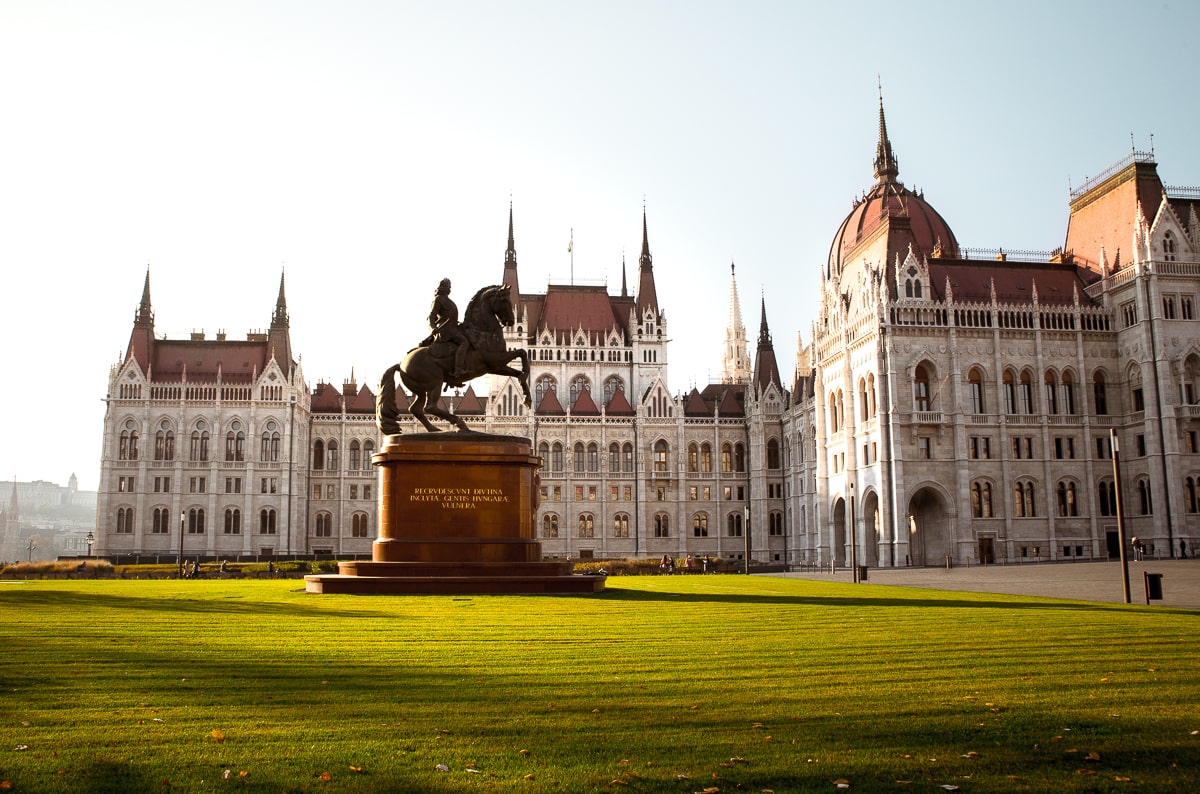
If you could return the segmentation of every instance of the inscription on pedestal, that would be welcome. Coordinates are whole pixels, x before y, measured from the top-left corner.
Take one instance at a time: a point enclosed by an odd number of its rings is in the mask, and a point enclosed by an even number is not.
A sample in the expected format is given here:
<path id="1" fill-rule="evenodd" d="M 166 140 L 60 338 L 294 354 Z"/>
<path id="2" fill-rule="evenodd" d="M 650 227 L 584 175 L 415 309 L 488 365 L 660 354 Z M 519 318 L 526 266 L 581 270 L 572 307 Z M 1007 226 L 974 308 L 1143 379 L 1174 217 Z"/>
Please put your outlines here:
<path id="1" fill-rule="evenodd" d="M 414 487 L 406 498 L 410 502 L 432 502 L 444 509 L 452 510 L 475 509 L 481 506 L 490 506 L 511 502 L 510 498 L 501 488 Z"/>

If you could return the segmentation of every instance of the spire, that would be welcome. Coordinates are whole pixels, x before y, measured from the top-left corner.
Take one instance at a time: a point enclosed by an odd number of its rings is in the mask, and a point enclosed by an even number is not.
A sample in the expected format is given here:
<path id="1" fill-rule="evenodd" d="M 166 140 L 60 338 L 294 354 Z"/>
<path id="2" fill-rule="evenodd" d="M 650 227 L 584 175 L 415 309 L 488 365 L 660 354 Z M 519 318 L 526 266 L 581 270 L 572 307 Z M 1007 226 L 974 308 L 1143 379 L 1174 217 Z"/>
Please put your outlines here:
<path id="1" fill-rule="evenodd" d="M 621 297 L 628 297 L 628 293 L 626 273 L 626 263 L 624 254 L 623 252 L 622 261 L 622 276 Z"/>
<path id="2" fill-rule="evenodd" d="M 878 183 L 895 182 L 898 174 L 898 162 L 895 157 L 887 133 L 882 94 L 880 86 L 879 101 L 879 137 L 876 156 L 874 162 L 874 174 Z"/>
<path id="3" fill-rule="evenodd" d="M 507 244 L 505 255 L 502 284 L 507 284 L 510 288 L 510 295 L 514 309 L 518 308 L 520 295 L 513 227 L 513 206 L 510 200 L 510 207 Z"/>
<path id="4" fill-rule="evenodd" d="M 286 328 L 289 324 L 289 319 L 287 309 L 285 293 L 285 274 L 281 269 L 281 276 L 279 290 L 276 304 L 272 320 L 272 326 L 279 325 Z"/>
<path id="5" fill-rule="evenodd" d="M 639 260 L 639 283 L 637 297 L 637 305 L 640 319 L 649 308 L 657 315 L 659 310 L 652 266 L 652 257 L 649 250 L 646 212 L 644 207 L 643 212 L 643 233 L 642 248 Z"/>
<path id="6" fill-rule="evenodd" d="M 150 272 L 149 267 L 147 267 L 143 291 L 135 321 L 138 325 L 144 323 L 153 326 L 153 314 L 150 293 Z"/>
<path id="7" fill-rule="evenodd" d="M 141 300 L 136 313 L 132 331 L 125 358 L 126 363 L 131 359 L 136 360 L 144 374 L 149 372 L 154 342 L 154 315 L 151 303 L 150 292 L 150 273 L 147 267 Z"/>
<path id="8" fill-rule="evenodd" d="M 721 383 L 749 383 L 751 374 L 751 365 L 747 346 L 746 331 L 742 319 L 735 275 L 735 265 L 731 261 L 731 281 L 728 316 L 721 377 Z"/>
<path id="9" fill-rule="evenodd" d="M 755 363 L 753 381 L 759 393 L 763 393 L 772 382 L 782 391 L 782 386 L 775 354 L 767 320 L 764 295 L 762 299 L 760 327 Z"/>

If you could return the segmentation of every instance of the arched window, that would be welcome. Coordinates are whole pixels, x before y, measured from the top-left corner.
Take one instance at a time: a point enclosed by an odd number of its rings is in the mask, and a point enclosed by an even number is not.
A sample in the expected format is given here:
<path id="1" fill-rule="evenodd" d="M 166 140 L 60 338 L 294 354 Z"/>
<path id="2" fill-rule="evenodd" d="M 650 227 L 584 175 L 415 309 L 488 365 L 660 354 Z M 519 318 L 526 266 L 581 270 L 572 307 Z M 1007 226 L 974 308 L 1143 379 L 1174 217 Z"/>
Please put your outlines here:
<path id="1" fill-rule="evenodd" d="M 1073 482 L 1064 480 L 1059 482 L 1056 489 L 1058 514 L 1059 517 L 1074 517 L 1078 516 L 1078 506 L 1076 496 L 1076 488 Z"/>
<path id="2" fill-rule="evenodd" d="M 1163 238 L 1164 261 L 1175 261 L 1177 257 L 1177 245 L 1175 237 L 1172 231 L 1167 230 Z"/>
<path id="3" fill-rule="evenodd" d="M 605 405 L 609 402 L 617 391 L 624 392 L 624 385 L 623 380 L 618 376 L 612 375 L 604 380 L 603 392 Z"/>
<path id="4" fill-rule="evenodd" d="M 352 515 L 352 537 L 357 538 L 365 538 L 369 537 L 369 517 L 367 513 L 363 512 L 357 512 Z"/>
<path id="5" fill-rule="evenodd" d="M 622 445 L 623 471 L 627 473 L 634 473 L 634 453 L 632 444 L 628 442 Z"/>
<path id="6" fill-rule="evenodd" d="M 587 447 L 587 471 L 591 473 L 595 473 L 599 471 L 599 446 L 594 442 L 590 442 Z"/>
<path id="7" fill-rule="evenodd" d="M 722 472 L 729 472 L 733 471 L 732 454 L 732 445 L 726 442 L 722 447 L 722 465 L 721 463 Z"/>
<path id="8" fill-rule="evenodd" d="M 171 526 L 171 514 L 168 508 L 164 507 L 156 507 L 153 512 L 152 534 L 169 534 Z"/>
<path id="9" fill-rule="evenodd" d="M 1071 415 L 1076 415 L 1076 404 L 1074 390 L 1073 377 L 1070 371 L 1065 371 L 1062 376 L 1061 388 L 1062 402 L 1062 409 L 1064 414 Z"/>
<path id="10" fill-rule="evenodd" d="M 245 434 L 241 427 L 240 422 L 235 420 L 231 425 L 226 437 L 225 461 L 245 461 Z"/>
<path id="11" fill-rule="evenodd" d="M 325 450 L 323 439 L 315 439 L 313 446 L 313 470 L 324 470 Z"/>
<path id="12" fill-rule="evenodd" d="M 266 535 L 273 535 L 277 534 L 277 515 L 275 509 L 271 508 L 265 508 L 260 511 L 260 524 L 259 533 Z"/>
<path id="13" fill-rule="evenodd" d="M 227 508 L 224 515 L 224 534 L 229 535 L 241 534 L 241 514 L 239 509 L 235 508 Z"/>
<path id="14" fill-rule="evenodd" d="M 545 538 L 559 538 L 559 518 L 556 514 L 548 513 L 543 516 L 542 525 L 542 536 Z"/>
<path id="15" fill-rule="evenodd" d="M 126 421 L 124 430 L 122 431 L 119 442 L 118 460 L 138 460 L 138 434 L 135 422 L 131 419 Z"/>
<path id="16" fill-rule="evenodd" d="M 1101 372 L 1096 372 L 1093 377 L 1093 410 L 1096 415 L 1108 415 L 1105 375 Z"/>
<path id="17" fill-rule="evenodd" d="M 609 444 L 609 453 L 608 468 L 611 473 L 616 473 L 620 472 L 621 455 L 620 446 L 616 441 Z"/>
<path id="18" fill-rule="evenodd" d="M 687 471 L 690 473 L 699 473 L 699 448 L 697 444 L 693 442 L 688 445 L 687 452 Z"/>
<path id="19" fill-rule="evenodd" d="M 187 519 L 187 534 L 204 534 L 205 530 L 205 512 L 203 508 L 192 508 L 188 510 Z"/>
<path id="20" fill-rule="evenodd" d="M 734 445 L 734 470 L 737 472 L 745 472 L 745 450 L 743 444 L 739 442 Z"/>
<path id="21" fill-rule="evenodd" d="M 669 527 L 669 516 L 664 513 L 659 513 L 654 516 L 654 537 L 659 538 L 665 538 L 670 536 Z"/>
<path id="22" fill-rule="evenodd" d="M 1005 404 L 1005 413 L 1011 415 L 1017 414 L 1017 397 L 1014 373 L 1010 370 L 1005 370 L 1003 374 L 1003 385 Z"/>
<path id="23" fill-rule="evenodd" d="M 767 469 L 777 470 L 781 468 L 779 444 L 777 439 L 772 438 L 768 440 L 766 447 L 767 449 Z"/>
<path id="24" fill-rule="evenodd" d="M 572 379 L 570 383 L 569 394 L 569 401 L 571 406 L 574 406 L 579 396 L 585 392 L 590 392 L 590 384 L 588 380 L 585 376 L 579 375 Z"/>
<path id="25" fill-rule="evenodd" d="M 317 537 L 332 537 L 332 517 L 330 513 L 326 512 L 318 512 L 315 517 L 314 535 Z"/>
<path id="26" fill-rule="evenodd" d="M 920 412 L 926 412 L 930 410 L 931 402 L 931 395 L 928 371 L 924 365 L 918 365 L 914 371 L 913 385 L 914 393 L 914 410 Z"/>
<path id="27" fill-rule="evenodd" d="M 190 461 L 207 462 L 209 458 L 209 444 L 210 436 L 205 423 L 202 419 L 197 424 L 191 435 L 190 456 Z"/>
<path id="28" fill-rule="evenodd" d="M 1019 412 L 1023 414 L 1032 414 L 1034 410 L 1034 405 L 1031 373 L 1027 370 L 1021 373 L 1018 391 L 1018 398 Z"/>
<path id="29" fill-rule="evenodd" d="M 594 516 L 590 513 L 581 513 L 578 517 L 578 533 L 577 537 L 586 539 L 590 538 L 594 538 Z"/>
<path id="30" fill-rule="evenodd" d="M 1141 478 L 1137 483 L 1140 515 L 1153 515 L 1153 510 L 1152 495 L 1150 481 Z"/>
<path id="31" fill-rule="evenodd" d="M 131 507 L 120 507 L 117 511 L 117 517 L 116 534 L 132 534 L 134 523 L 134 509 Z"/>
<path id="32" fill-rule="evenodd" d="M 362 468 L 365 470 L 370 470 L 373 464 L 372 462 L 372 458 L 375 452 L 375 447 L 372 441 L 369 440 L 364 442 L 363 447 L 363 463 Z"/>
<path id="33" fill-rule="evenodd" d="M 1053 415 L 1058 413 L 1057 385 L 1057 381 L 1053 372 L 1047 371 L 1044 376 L 1045 404 L 1047 414 Z"/>
<path id="34" fill-rule="evenodd" d="M 581 474 L 584 470 L 585 449 L 582 442 L 576 442 L 573 449 L 574 454 L 573 465 L 573 471 Z"/>
<path id="35" fill-rule="evenodd" d="M 730 512 L 727 517 L 727 535 L 731 537 L 741 537 L 743 533 L 743 518 L 741 512 Z"/>
<path id="36" fill-rule="evenodd" d="M 551 471 L 560 473 L 563 469 L 563 445 L 556 441 L 551 448 Z"/>
<path id="37" fill-rule="evenodd" d="M 540 406 L 543 399 L 548 392 L 556 391 L 556 381 L 551 375 L 543 375 L 537 379 L 535 386 L 535 407 Z"/>
<path id="38" fill-rule="evenodd" d="M 1018 481 L 1014 487 L 1014 515 L 1017 517 L 1036 517 L 1035 494 L 1035 488 L 1033 483 L 1028 481 Z"/>
<path id="39" fill-rule="evenodd" d="M 542 441 L 538 447 L 538 455 L 541 459 L 541 465 L 548 470 L 550 465 L 550 450 L 548 442 Z"/>
<path id="40" fill-rule="evenodd" d="M 1115 486 L 1113 479 L 1101 479 L 1098 484 L 1098 503 L 1100 515 L 1106 517 L 1113 517 L 1117 515 L 1117 510 Z"/>
<path id="41" fill-rule="evenodd" d="M 983 373 L 979 368 L 975 367 L 970 370 L 968 374 L 968 387 L 970 407 L 970 413 L 978 415 L 985 413 L 985 404 L 983 380 Z"/>
<path id="42" fill-rule="evenodd" d="M 352 440 L 349 449 L 349 458 L 348 469 L 352 471 L 360 469 L 360 462 L 361 448 L 358 440 Z"/>
<path id="43" fill-rule="evenodd" d="M 337 441 L 331 439 L 327 445 L 327 462 L 326 469 L 329 471 L 338 471 L 338 446 Z"/>
<path id="44" fill-rule="evenodd" d="M 158 461 L 170 461 L 174 460 L 175 435 L 168 420 L 164 420 L 161 424 L 155 439 L 155 452 L 154 459 Z"/>
<path id="45" fill-rule="evenodd" d="M 703 473 L 712 473 L 712 446 L 707 442 L 703 442 L 700 448 L 700 471 Z"/>
<path id="46" fill-rule="evenodd" d="M 1198 494 L 1197 479 L 1190 476 L 1185 479 L 1185 498 L 1186 512 L 1191 513 L 1200 512 L 1200 500 L 1198 500 Z"/>
<path id="47" fill-rule="evenodd" d="M 772 536 L 782 536 L 784 533 L 783 528 L 784 524 L 782 511 L 771 511 L 768 515 L 768 534 Z"/>
<path id="48" fill-rule="evenodd" d="M 261 436 L 261 444 L 260 457 L 262 462 L 278 462 L 280 458 L 280 434 L 274 421 L 268 421 Z"/>
<path id="49" fill-rule="evenodd" d="M 693 515 L 693 537 L 708 537 L 708 517 L 707 513 L 701 512 Z"/>
<path id="50" fill-rule="evenodd" d="M 661 439 L 655 442 L 653 449 L 654 473 L 669 473 L 668 456 L 669 447 L 666 441 Z"/>
<path id="51" fill-rule="evenodd" d="M 618 513 L 614 515 L 613 524 L 613 536 L 619 538 L 629 538 L 629 518 L 628 514 L 622 513 Z"/>
<path id="52" fill-rule="evenodd" d="M 979 480 L 971 483 L 971 500 L 972 516 L 976 518 L 993 518 L 992 492 L 990 482 Z"/>

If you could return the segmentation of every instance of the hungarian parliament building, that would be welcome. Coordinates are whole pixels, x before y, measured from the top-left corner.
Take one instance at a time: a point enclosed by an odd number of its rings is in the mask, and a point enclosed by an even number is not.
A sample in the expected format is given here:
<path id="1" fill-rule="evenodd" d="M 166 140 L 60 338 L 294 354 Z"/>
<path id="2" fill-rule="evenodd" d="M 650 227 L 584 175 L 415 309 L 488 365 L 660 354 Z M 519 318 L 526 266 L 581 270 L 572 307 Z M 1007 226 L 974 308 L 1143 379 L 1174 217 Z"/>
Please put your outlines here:
<path id="1" fill-rule="evenodd" d="M 881 104 L 873 181 L 835 233 L 820 275 L 820 311 L 792 374 L 779 373 L 764 299 L 752 352 L 732 271 L 721 381 L 680 395 L 669 389 L 667 301 L 657 294 L 645 213 L 635 288 L 549 284 L 543 293 L 521 291 L 512 217 L 499 280 L 510 285 L 516 321 L 505 333 L 509 346 L 529 351 L 532 411 L 512 377 L 477 381 L 444 402 L 474 430 L 527 437 L 542 462 L 536 524 L 544 555 L 557 558 L 704 557 L 777 565 L 927 566 L 1110 558 L 1118 555 L 1118 511 L 1148 556 L 1191 556 L 1200 533 L 1200 189 L 1164 186 L 1153 153 L 1134 152 L 1071 192 L 1064 245 L 1043 253 L 962 249 L 949 225 L 924 196 L 901 183 Z M 377 528 L 379 491 L 371 456 L 381 447 L 372 389 L 350 382 L 309 386 L 292 348 L 283 278 L 268 330 L 237 338 L 156 338 L 148 272 L 126 351 L 111 371 L 107 395 L 95 552 L 108 557 L 171 555 L 217 559 L 270 555 L 369 556 Z M 422 429 L 405 414 L 403 433 Z"/>

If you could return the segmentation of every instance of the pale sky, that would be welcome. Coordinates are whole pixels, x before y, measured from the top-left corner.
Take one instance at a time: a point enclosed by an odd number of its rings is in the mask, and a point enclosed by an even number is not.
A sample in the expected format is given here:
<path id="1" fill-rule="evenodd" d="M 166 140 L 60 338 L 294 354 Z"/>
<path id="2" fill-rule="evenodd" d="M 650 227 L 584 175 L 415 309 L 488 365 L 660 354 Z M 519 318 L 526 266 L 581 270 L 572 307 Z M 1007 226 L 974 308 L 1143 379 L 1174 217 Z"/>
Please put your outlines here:
<path id="1" fill-rule="evenodd" d="M 923 191 L 965 247 L 1050 250 L 1065 239 L 1069 188 L 1152 141 L 1165 184 L 1200 185 L 1192 53 L 1200 6 L 1190 2 L 803 3 L 793 2 L 227 2 L 0 0 L 0 332 L 5 374 L 0 396 L 0 477 L 97 486 L 107 377 L 126 347 L 148 265 L 158 334 L 180 339 L 196 329 L 238 337 L 268 325 L 284 267 L 293 341 L 310 386 L 350 376 L 369 384 L 420 337 L 436 280 L 451 277 L 458 300 L 501 278 L 511 200 L 522 290 L 541 291 L 572 276 L 567 244 L 574 228 L 574 278 L 620 289 L 622 258 L 634 286 L 645 205 L 658 291 L 671 335 L 669 382 L 676 393 L 719 377 L 732 260 L 753 353 L 763 295 L 784 380 L 790 384 L 799 333 L 807 343 L 816 314 L 820 267 L 854 197 L 871 186 L 880 81 L 902 182 Z"/>

